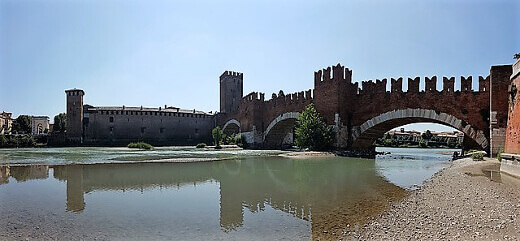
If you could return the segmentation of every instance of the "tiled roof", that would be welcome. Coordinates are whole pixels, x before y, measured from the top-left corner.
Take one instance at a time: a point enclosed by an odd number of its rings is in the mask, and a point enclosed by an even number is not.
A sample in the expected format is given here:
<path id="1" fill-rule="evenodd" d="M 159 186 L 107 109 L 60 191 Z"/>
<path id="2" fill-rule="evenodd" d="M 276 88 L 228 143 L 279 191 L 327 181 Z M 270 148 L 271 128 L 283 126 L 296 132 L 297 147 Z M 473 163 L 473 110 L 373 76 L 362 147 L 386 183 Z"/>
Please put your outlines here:
<path id="1" fill-rule="evenodd" d="M 161 108 L 145 107 L 140 107 L 112 106 L 105 106 L 97 107 L 89 106 L 88 109 L 90 111 L 100 110 L 107 111 L 153 111 L 157 112 L 159 111 L 169 113 L 169 112 L 198 114 L 211 115 L 211 114 L 205 112 L 192 109 L 193 110 L 182 109 L 174 107 Z"/>

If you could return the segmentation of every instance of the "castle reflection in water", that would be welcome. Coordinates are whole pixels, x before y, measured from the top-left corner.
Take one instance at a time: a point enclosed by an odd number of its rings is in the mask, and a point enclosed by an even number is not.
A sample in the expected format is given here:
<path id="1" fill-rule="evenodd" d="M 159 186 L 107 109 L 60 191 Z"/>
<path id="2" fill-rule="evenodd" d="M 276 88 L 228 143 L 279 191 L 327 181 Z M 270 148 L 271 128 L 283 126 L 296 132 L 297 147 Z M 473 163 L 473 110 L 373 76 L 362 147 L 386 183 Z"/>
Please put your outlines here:
<path id="1" fill-rule="evenodd" d="M 266 205 L 290 214 L 300 219 L 312 221 L 313 233 L 319 219 L 325 219 L 329 215 L 337 215 L 338 210 L 344 213 L 337 222 L 343 226 L 363 210 L 355 210 L 351 207 L 388 204 L 389 196 L 403 190 L 375 174 L 374 160 L 357 160 L 339 161 L 335 159 L 293 160 L 280 161 L 281 158 L 257 157 L 252 158 L 211 162 L 185 163 L 144 163 L 49 166 L 0 166 L 0 185 L 9 182 L 9 176 L 20 182 L 32 179 L 48 178 L 49 168 L 53 169 L 54 178 L 66 182 L 67 204 L 67 211 L 80 212 L 89 206 L 84 201 L 84 194 L 101 190 L 138 190 L 144 192 L 157 188 L 172 187 L 181 187 L 185 185 L 196 185 L 214 180 L 220 183 L 220 226 L 225 232 L 243 225 L 244 207 L 253 212 L 263 211 Z"/>

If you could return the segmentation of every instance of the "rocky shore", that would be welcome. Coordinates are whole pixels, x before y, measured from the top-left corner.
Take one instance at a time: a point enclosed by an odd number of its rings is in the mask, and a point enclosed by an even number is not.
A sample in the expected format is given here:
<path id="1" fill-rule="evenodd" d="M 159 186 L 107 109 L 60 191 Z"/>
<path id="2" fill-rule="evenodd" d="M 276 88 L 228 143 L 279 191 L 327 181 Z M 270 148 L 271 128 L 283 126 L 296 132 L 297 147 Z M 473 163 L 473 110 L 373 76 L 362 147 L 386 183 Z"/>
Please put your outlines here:
<path id="1" fill-rule="evenodd" d="M 498 170 L 500 164 L 496 160 L 488 159 L 482 162 L 475 162 L 468 158 L 464 158 L 453 162 L 451 166 L 441 171 L 424 184 L 422 188 L 413 192 L 401 202 L 395 204 L 387 211 L 378 217 L 372 218 L 363 226 L 351 229 L 346 231 L 343 240 L 520 240 L 520 185 L 510 182 L 498 182 L 495 174 L 495 178 L 488 178 L 484 170 Z M 502 180 L 511 178 L 503 175 Z"/>

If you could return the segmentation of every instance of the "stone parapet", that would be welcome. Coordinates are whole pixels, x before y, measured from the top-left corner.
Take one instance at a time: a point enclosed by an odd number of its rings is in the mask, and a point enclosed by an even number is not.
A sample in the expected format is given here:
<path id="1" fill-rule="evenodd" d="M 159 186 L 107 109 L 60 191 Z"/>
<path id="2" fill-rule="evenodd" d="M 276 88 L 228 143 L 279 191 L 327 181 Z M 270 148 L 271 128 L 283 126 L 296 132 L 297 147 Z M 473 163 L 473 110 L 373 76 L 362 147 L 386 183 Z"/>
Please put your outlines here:
<path id="1" fill-rule="evenodd" d="M 512 74 L 510 78 L 511 80 L 515 79 L 519 74 L 520 76 L 520 59 L 518 59 L 513 65 L 513 70 Z"/>
<path id="2" fill-rule="evenodd" d="M 515 154 L 503 153 L 501 155 L 502 158 L 500 167 L 500 171 L 503 173 L 520 178 L 520 155 Z"/>

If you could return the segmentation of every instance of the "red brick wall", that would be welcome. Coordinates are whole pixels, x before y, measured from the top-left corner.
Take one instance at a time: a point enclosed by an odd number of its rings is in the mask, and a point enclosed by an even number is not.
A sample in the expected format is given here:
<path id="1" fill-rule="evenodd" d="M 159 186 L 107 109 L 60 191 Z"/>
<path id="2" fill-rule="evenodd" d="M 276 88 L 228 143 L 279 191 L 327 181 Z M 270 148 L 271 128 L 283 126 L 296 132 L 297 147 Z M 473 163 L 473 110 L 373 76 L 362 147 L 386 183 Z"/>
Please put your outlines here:
<path id="1" fill-rule="evenodd" d="M 509 94 L 507 95 L 509 102 L 508 116 L 506 133 L 505 152 L 515 154 L 520 154 L 520 101 L 520 94 L 518 90 L 520 87 L 520 74 L 519 76 L 520 68 L 520 61 L 515 62 L 515 69 L 513 78 L 509 87 Z M 515 97 L 513 102 L 511 91 L 516 88 L 514 95 Z"/>
<path id="2" fill-rule="evenodd" d="M 430 109 L 449 114 L 464 121 L 478 131 L 483 131 L 488 135 L 489 124 L 490 94 L 489 84 L 490 79 L 494 80 L 493 89 L 501 93 L 493 95 L 494 105 L 498 111 L 504 108 L 504 89 L 509 84 L 502 80 L 509 73 L 506 66 L 493 66 L 491 70 L 491 77 L 479 77 L 479 90 L 472 90 L 472 77 L 460 77 L 459 91 L 454 91 L 455 77 L 449 78 L 443 77 L 443 87 L 437 90 L 437 76 L 423 79 L 426 83 L 427 91 L 419 91 L 420 77 L 410 78 L 404 84 L 402 78 L 390 79 L 391 91 L 387 91 L 387 79 L 361 82 L 362 88 L 358 88 L 358 83 L 351 83 L 352 71 L 338 64 L 316 72 L 314 77 L 315 85 L 312 97 L 310 95 L 310 91 L 291 94 L 265 101 L 262 95 L 254 92 L 244 97 L 240 102 L 238 111 L 220 115 L 217 121 L 217 125 L 222 125 L 227 121 L 233 118 L 239 120 L 243 132 L 251 131 L 254 124 L 257 131 L 264 131 L 272 120 L 281 114 L 288 112 L 301 112 L 308 104 L 313 103 L 320 114 L 324 117 L 328 124 L 334 124 L 335 113 L 338 113 L 342 123 L 348 128 L 361 125 L 366 121 L 383 113 L 394 110 L 412 108 Z M 498 126 L 505 127 L 504 112 L 500 112 L 497 116 L 499 120 Z M 408 89 L 405 93 L 402 88 L 403 84 L 408 85 Z"/>

